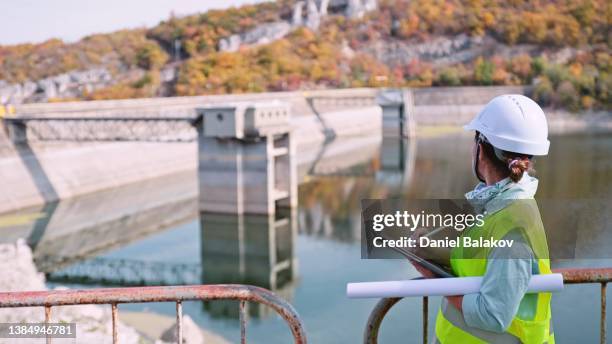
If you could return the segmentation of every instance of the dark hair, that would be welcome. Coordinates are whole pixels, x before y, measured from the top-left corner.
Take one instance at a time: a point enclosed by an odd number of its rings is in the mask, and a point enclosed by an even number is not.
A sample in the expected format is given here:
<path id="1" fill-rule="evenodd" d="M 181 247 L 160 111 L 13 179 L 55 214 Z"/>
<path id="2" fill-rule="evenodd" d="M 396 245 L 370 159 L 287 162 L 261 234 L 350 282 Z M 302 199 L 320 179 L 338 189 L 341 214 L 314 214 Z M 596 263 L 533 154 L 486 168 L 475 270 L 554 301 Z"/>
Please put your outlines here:
<path id="1" fill-rule="evenodd" d="M 495 149 L 490 143 L 481 141 L 483 153 L 493 164 L 497 170 L 507 175 L 514 182 L 518 182 L 522 177 L 525 171 L 531 174 L 535 173 L 533 166 L 532 156 L 508 151 L 501 151 L 503 160 L 499 158 L 495 153 Z"/>

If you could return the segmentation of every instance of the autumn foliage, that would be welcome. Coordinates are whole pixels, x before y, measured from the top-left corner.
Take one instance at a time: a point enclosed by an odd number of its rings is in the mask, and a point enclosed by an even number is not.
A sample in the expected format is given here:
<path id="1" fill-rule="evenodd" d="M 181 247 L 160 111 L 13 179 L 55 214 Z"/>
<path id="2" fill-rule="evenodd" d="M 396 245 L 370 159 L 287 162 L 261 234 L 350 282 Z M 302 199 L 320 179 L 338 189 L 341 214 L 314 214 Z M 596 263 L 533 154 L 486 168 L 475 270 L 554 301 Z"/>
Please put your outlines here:
<path id="1" fill-rule="evenodd" d="M 326 17 L 318 31 L 314 32 L 306 28 L 298 28 L 285 37 L 265 45 L 242 47 L 238 52 L 219 52 L 218 41 L 232 34 L 240 34 L 263 23 L 290 19 L 293 0 L 281 0 L 223 10 L 214 10 L 201 14 L 179 18 L 174 16 L 150 29 L 125 30 L 113 33 L 89 36 L 76 43 L 66 44 L 56 39 L 42 43 L 0 47 L 0 79 L 11 83 L 35 80 L 73 70 L 103 65 L 110 69 L 119 80 L 115 86 L 84 95 L 84 99 L 99 99 L 152 96 L 161 94 L 159 72 L 178 55 L 178 77 L 171 87 L 171 95 L 190 95 L 274 91 L 334 87 L 410 87 L 484 85 L 533 85 L 533 95 L 541 104 L 568 108 L 572 110 L 610 108 L 612 87 L 612 62 L 610 58 L 609 5 L 605 0 L 582 1 L 576 0 L 534 1 L 512 0 L 379 0 L 379 9 L 360 19 L 352 20 L 333 14 Z M 487 51 L 471 59 L 453 63 L 440 63 L 434 59 L 398 60 L 384 63 L 372 53 L 378 43 L 424 44 L 437 37 L 454 37 L 461 34 L 494 39 L 500 48 Z M 136 78 L 121 78 L 121 74 L 133 69 L 144 71 Z"/>

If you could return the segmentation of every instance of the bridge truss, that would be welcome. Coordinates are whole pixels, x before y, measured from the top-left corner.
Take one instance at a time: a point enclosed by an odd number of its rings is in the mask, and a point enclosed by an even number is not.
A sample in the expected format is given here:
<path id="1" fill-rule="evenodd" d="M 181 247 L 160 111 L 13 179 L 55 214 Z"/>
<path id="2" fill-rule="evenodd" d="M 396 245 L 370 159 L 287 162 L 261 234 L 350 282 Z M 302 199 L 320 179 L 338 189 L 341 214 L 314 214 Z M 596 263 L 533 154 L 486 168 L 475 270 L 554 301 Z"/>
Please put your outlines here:
<path id="1" fill-rule="evenodd" d="M 47 280 L 51 282 L 69 283 L 95 285 L 139 286 L 162 285 L 187 285 L 202 284 L 202 266 L 198 263 L 183 263 L 152 261 L 147 261 L 127 259 L 98 257 L 82 260 L 69 265 L 63 263 L 63 259 L 56 257 L 47 257 L 41 269 L 46 275 Z M 50 268 L 64 265 L 59 269 Z M 52 260 L 59 264 L 49 264 Z"/>
<path id="2" fill-rule="evenodd" d="M 12 135 L 21 136 L 22 141 L 75 141 L 79 142 L 96 141 L 128 141 L 161 142 L 192 142 L 197 140 L 197 126 L 202 118 L 198 117 L 171 117 L 166 117 L 26 117 L 5 118 L 8 130 L 12 130 Z"/>

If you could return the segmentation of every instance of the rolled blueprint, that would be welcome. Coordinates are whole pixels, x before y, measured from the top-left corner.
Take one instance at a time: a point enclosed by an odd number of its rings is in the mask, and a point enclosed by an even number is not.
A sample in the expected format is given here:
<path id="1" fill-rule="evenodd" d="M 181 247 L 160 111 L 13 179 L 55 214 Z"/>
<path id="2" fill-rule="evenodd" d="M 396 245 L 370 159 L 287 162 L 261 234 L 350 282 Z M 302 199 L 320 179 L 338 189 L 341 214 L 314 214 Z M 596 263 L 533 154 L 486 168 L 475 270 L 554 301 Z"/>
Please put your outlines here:
<path id="1" fill-rule="evenodd" d="M 483 277 L 455 277 L 453 278 L 443 278 L 423 279 L 396 281 L 364 282 L 347 284 L 347 296 L 350 298 L 377 298 L 400 297 L 423 296 L 445 296 L 470 294 L 479 292 Z M 563 289 L 563 275 L 556 273 L 551 274 L 537 275 L 532 276 L 529 283 L 527 293 L 550 292 L 555 292 Z"/>

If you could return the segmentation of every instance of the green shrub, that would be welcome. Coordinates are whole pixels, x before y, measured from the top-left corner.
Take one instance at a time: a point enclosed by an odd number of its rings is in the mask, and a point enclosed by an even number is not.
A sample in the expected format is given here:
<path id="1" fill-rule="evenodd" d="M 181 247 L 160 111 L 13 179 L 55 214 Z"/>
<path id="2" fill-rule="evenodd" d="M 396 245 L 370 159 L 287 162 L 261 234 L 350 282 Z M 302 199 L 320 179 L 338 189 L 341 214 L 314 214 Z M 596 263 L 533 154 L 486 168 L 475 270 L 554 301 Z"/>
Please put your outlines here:
<path id="1" fill-rule="evenodd" d="M 490 61 L 479 57 L 476 61 L 474 69 L 474 79 L 477 84 L 482 85 L 493 85 L 493 77 L 495 69 L 495 65 Z"/>
<path id="2" fill-rule="evenodd" d="M 167 61 L 168 57 L 167 53 L 160 48 L 160 46 L 152 42 L 148 43 L 139 49 L 136 54 L 136 65 L 144 69 L 149 70 L 153 70 L 158 69 L 164 65 Z"/>
<path id="3" fill-rule="evenodd" d="M 580 96 L 573 84 L 567 80 L 560 83 L 557 89 L 557 95 L 560 105 L 574 112 L 580 110 Z"/>
<path id="4" fill-rule="evenodd" d="M 439 74 L 437 78 L 436 84 L 442 86 L 461 86 L 461 80 L 459 72 L 456 67 L 447 67 L 442 70 Z"/>
<path id="5" fill-rule="evenodd" d="M 548 78 L 544 76 L 539 79 L 536 84 L 534 88 L 532 96 L 534 100 L 540 104 L 540 105 L 545 106 L 551 105 L 553 98 L 554 94 L 554 90 L 553 86 L 551 82 Z"/>

